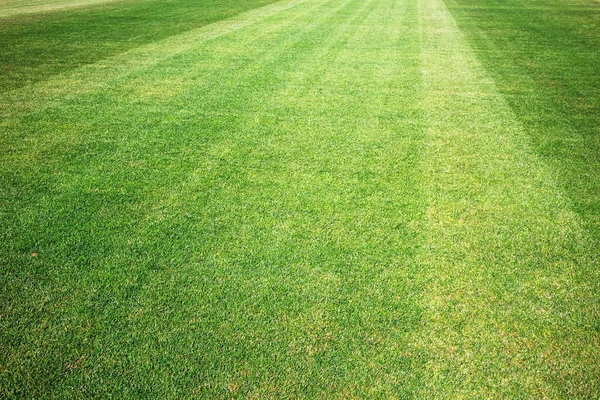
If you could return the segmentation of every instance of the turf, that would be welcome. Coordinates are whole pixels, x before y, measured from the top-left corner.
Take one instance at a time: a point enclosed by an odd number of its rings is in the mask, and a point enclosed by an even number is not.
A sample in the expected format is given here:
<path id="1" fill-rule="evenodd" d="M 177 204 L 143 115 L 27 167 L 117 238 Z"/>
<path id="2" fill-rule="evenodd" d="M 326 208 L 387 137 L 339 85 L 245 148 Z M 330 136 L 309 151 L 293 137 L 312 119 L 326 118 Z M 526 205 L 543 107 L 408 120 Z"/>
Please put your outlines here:
<path id="1" fill-rule="evenodd" d="M 1 26 L 0 169 L 0 397 L 35 398 L 592 398 L 600 397 L 600 342 L 598 166 L 598 3 L 590 1 L 502 2 L 422 0 L 385 0 L 181 1 L 56 2 L 0 3 Z"/>
<path id="2" fill-rule="evenodd" d="M 270 3 L 274 0 L 205 0 L 201 1 L 189 0 L 117 0 L 103 1 L 93 0 L 73 1 L 59 0 L 29 2 L 5 1 L 0 3 L 0 93 L 35 82 L 47 79 L 56 74 L 104 59 L 130 49 L 215 22 L 254 8 Z"/>
<path id="3" fill-rule="evenodd" d="M 510 1 L 497 3 L 485 2 L 485 8 L 477 1 L 448 1 L 449 7 L 482 62 L 493 77 L 499 89 L 511 106 L 530 139 L 536 151 L 553 169 L 554 177 L 572 204 L 590 234 L 600 241 L 600 125 L 598 121 L 600 110 L 600 37 L 598 31 L 600 24 L 600 6 L 599 2 L 571 1 L 565 2 L 539 1 L 524 3 Z M 502 27 L 502 34 L 494 33 L 498 27 Z"/>

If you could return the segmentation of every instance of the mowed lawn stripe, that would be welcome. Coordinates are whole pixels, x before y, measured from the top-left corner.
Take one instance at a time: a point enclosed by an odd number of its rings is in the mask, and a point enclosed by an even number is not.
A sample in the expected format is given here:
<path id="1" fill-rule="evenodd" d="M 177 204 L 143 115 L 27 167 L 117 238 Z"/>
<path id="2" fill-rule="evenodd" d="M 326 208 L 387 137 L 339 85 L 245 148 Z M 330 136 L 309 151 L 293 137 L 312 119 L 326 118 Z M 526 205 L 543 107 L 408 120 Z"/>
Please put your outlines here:
<path id="1" fill-rule="evenodd" d="M 69 9 L 59 9 L 52 12 L 30 13 L 0 17 L 0 94 L 37 82 L 45 80 L 52 76 L 103 60 L 134 48 L 205 26 L 234 16 L 252 9 L 270 4 L 274 0 L 202 0 L 176 0 L 167 2 L 160 0 L 126 0 L 78 7 Z"/>
<path id="2" fill-rule="evenodd" d="M 9 304 L 3 327 L 5 389 L 18 394 L 162 396 L 224 396 L 295 397 L 335 396 L 384 397 L 410 396 L 420 384 L 422 356 L 406 341 L 420 321 L 415 259 L 423 201 L 415 182 L 423 123 L 415 98 L 420 89 L 416 3 L 390 1 L 306 1 L 249 24 L 234 19 L 226 33 L 163 57 L 160 43 L 141 52 L 150 56 L 144 65 L 90 91 L 79 82 L 80 96 L 72 86 L 65 100 L 54 97 L 62 91 L 51 84 L 53 101 L 27 114 L 18 104 L 15 119 L 7 118 L 4 178 L 8 188 L 7 207 L 21 212 L 2 216 L 9 230 L 4 282 L 3 304 Z M 101 77 L 91 65 L 84 76 Z"/>
<path id="3" fill-rule="evenodd" d="M 4 93 L 0 100 L 0 109 L 1 123 L 9 125 L 25 113 L 35 113 L 69 100 L 78 98 L 85 94 L 91 94 L 104 91 L 128 79 L 129 75 L 151 68 L 160 63 L 188 52 L 220 37 L 248 27 L 265 19 L 269 20 L 270 29 L 262 33 L 266 35 L 272 30 L 282 25 L 281 18 L 288 18 L 290 23 L 303 14 L 311 12 L 313 8 L 321 7 L 324 3 L 314 3 L 311 8 L 304 8 L 296 14 L 277 15 L 283 11 L 294 8 L 303 3 L 303 0 L 277 2 L 242 13 L 238 16 L 219 21 L 179 34 L 128 50 L 124 52 L 72 70 L 68 70 L 31 84 Z"/>
<path id="4" fill-rule="evenodd" d="M 592 398 L 600 394 L 600 361 L 598 328 L 598 263 L 592 237 L 588 234 L 566 195 L 553 179 L 554 173 L 537 154 L 517 117 L 477 58 L 442 1 L 422 0 L 420 6 L 424 84 L 423 102 L 427 122 L 427 145 L 423 160 L 425 192 L 429 205 L 427 211 L 427 242 L 422 255 L 425 270 L 429 274 L 424 295 L 424 326 L 419 339 L 429 356 L 423 398 Z"/>
<path id="5" fill-rule="evenodd" d="M 27 208 L 12 209 L 10 202 L 16 196 L 28 196 L 33 202 L 28 206 L 33 214 L 53 207 L 45 204 L 48 192 L 60 193 L 61 188 L 104 179 L 108 182 L 107 190 L 117 196 L 123 195 L 119 202 L 126 206 L 128 196 L 162 196 L 150 182 L 157 179 L 153 174 L 166 174 L 171 185 L 197 166 L 190 163 L 182 163 L 168 156 L 182 150 L 180 146 L 189 146 L 190 135 L 198 141 L 210 141 L 234 116 L 224 118 L 226 110 L 217 111 L 213 118 L 206 119 L 204 114 L 210 114 L 211 105 L 217 108 L 227 103 L 231 96 L 244 93 L 232 87 L 224 91 L 217 82 L 239 82 L 261 72 L 253 68 L 264 59 L 278 54 L 266 48 L 253 48 L 245 40 L 223 49 L 219 45 L 204 52 L 196 65 L 189 69 L 201 79 L 198 87 L 191 85 L 184 72 L 178 71 L 170 78 L 169 66 L 181 64 L 181 54 L 189 51 L 198 34 L 193 34 L 191 38 L 181 38 L 186 44 L 165 55 L 163 50 L 173 44 L 171 40 L 140 51 L 147 56 L 146 62 L 139 62 L 142 57 L 137 51 L 133 56 L 138 62 L 137 68 L 119 69 L 123 61 L 121 57 L 92 69 L 79 81 L 80 75 L 71 78 L 75 83 L 63 91 L 69 76 L 38 87 L 39 93 L 48 93 L 48 99 L 41 98 L 36 108 L 36 90 L 23 89 L 3 105 L 6 115 L 2 151 L 7 162 L 6 167 L 16 167 L 15 171 L 5 170 L 6 184 L 3 199 L 7 204 L 5 218 L 20 218 L 26 222 L 22 230 L 6 232 L 17 238 L 26 238 L 34 225 L 43 222 L 27 221 Z M 299 33 L 294 24 L 299 18 L 314 29 L 315 19 L 311 13 L 328 6 L 319 2 L 265 24 L 270 28 L 258 27 L 251 28 L 255 38 L 277 33 L 277 29 L 289 29 L 280 36 L 281 42 L 297 40 Z M 191 91 L 202 91 L 208 99 L 194 104 L 184 96 Z M 210 30 L 206 39 L 203 31 L 199 39 L 212 40 L 231 31 L 220 26 L 216 31 Z M 158 168 L 165 160 L 179 163 L 175 171 Z M 234 21 L 233 26 L 249 27 L 259 21 L 252 15 L 248 24 Z M 160 69 L 155 78 L 148 78 L 146 70 Z M 110 70 L 114 79 L 103 79 L 103 70 Z M 183 96 L 182 102 L 168 105 L 177 96 Z M 235 50 L 249 54 L 241 58 L 231 52 Z M 44 180 L 33 179 L 31 174 L 46 175 Z M 182 131 L 188 135 L 173 135 L 173 130 Z M 141 157 L 146 163 L 160 163 L 155 165 L 133 161 Z M 130 160 L 124 165 L 118 163 L 120 159 Z M 288 9 L 277 7 L 275 13 Z M 198 135 L 196 130 L 205 131 L 204 135 Z M 224 80 L 221 74 L 225 74 L 230 81 Z M 138 179 L 123 179 L 129 175 Z M 120 174 L 121 179 L 109 175 Z M 330 13 L 320 12 L 326 18 Z M 152 157 L 161 151 L 161 157 Z M 155 138 L 157 131 L 163 135 Z"/>
<path id="6" fill-rule="evenodd" d="M 531 139 L 537 153 L 551 165 L 556 179 L 570 199 L 589 231 L 596 238 L 596 246 L 600 247 L 600 140 L 600 2 L 591 0 L 547 1 L 541 0 L 524 4 L 517 0 L 503 3 L 503 8 L 497 9 L 497 2 L 451 1 L 447 3 L 459 26 L 477 53 L 477 57 L 488 70 L 520 120 Z"/>

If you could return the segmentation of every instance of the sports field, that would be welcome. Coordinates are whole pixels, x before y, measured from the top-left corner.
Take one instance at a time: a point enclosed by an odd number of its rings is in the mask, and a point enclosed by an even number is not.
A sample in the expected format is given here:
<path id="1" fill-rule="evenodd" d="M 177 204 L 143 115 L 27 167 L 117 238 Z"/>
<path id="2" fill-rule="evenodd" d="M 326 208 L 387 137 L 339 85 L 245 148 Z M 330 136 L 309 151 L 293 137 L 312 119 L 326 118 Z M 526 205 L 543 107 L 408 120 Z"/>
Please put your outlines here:
<path id="1" fill-rule="evenodd" d="M 26 398 L 487 399 L 600 399 L 600 1 L 585 0 L 0 0 L 0 398 Z"/>

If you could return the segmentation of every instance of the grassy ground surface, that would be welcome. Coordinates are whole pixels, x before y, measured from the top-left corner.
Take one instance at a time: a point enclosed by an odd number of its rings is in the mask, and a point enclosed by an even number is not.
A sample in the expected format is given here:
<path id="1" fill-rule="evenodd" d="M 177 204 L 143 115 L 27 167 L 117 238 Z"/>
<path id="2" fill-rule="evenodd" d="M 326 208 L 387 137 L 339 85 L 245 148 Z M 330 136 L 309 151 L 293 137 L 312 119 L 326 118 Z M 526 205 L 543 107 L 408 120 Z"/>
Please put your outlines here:
<path id="1" fill-rule="evenodd" d="M 0 17 L 14 16 L 20 14 L 30 14 L 41 13 L 68 8 L 87 7 L 92 5 L 116 1 L 118 0 L 55 0 L 51 1 L 45 0 L 29 0 L 25 2 L 21 0 L 4 0 L 0 2 Z"/>
<path id="2" fill-rule="evenodd" d="M 600 398 L 600 207 L 600 162 L 599 3 L 593 1 L 369 0 L 198 1 L 28 2 L 0 1 L 0 235 L 0 396 L 36 398 L 106 397 L 149 398 Z"/>
<path id="3" fill-rule="evenodd" d="M 0 3 L 0 93 L 50 78 L 54 75 L 119 54 L 127 50 L 147 44 L 215 22 L 254 8 L 270 3 L 274 0 L 198 0 L 112 0 L 108 1 L 88 0 L 75 1 L 57 0 L 39 1 L 30 6 L 30 2 L 6 0 Z"/>

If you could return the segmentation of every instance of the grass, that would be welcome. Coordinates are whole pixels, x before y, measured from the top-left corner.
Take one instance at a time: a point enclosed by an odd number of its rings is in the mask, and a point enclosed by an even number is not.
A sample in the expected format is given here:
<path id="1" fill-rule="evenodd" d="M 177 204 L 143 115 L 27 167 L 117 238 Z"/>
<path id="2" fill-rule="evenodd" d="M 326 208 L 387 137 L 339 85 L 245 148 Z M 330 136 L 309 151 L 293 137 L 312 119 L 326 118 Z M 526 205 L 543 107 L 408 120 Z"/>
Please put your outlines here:
<path id="1" fill-rule="evenodd" d="M 0 4 L 0 45 L 0 93 L 50 78 L 54 75 L 109 57 L 134 48 L 225 19 L 244 11 L 271 3 L 272 0 L 237 1 L 213 0 L 208 1 L 176 0 L 169 1 L 147 0 L 140 1 L 132 0 L 99 2 L 95 0 L 76 1 L 53 0 L 42 2 L 38 1 L 28 8 L 28 3 L 9 1 Z M 43 6 L 37 3 L 46 4 L 49 9 L 45 12 L 38 12 Z"/>
<path id="2" fill-rule="evenodd" d="M 598 4 L 590 1 L 502 2 L 419 0 L 328 0 L 156 2 L 150 0 L 106 2 L 0 3 L 0 88 L 0 226 L 0 395 L 4 397 L 253 398 L 590 398 L 600 397 L 600 322 L 598 260 L 598 119 Z"/>
<path id="3" fill-rule="evenodd" d="M 493 77 L 499 89 L 519 119 L 537 153 L 552 167 L 554 176 L 588 231 L 596 240 L 600 240 L 600 157 L 600 126 L 597 122 L 600 114 L 600 65 L 597 61 L 600 56 L 600 38 L 597 33 L 600 22 L 600 5 L 596 2 L 575 1 L 563 2 L 537 1 L 524 4 L 516 2 L 491 3 L 482 8 L 479 2 L 457 2 L 448 2 L 449 8 L 468 37 L 479 58 Z M 489 33 L 496 31 L 498 24 L 502 29 L 502 35 Z"/>
<path id="4" fill-rule="evenodd" d="M 537 151 L 525 127 L 482 63 L 444 5 L 433 1 L 422 8 L 423 63 L 425 80 L 429 144 L 424 157 L 428 180 L 428 249 L 424 263 L 429 276 L 429 293 L 425 297 L 432 317 L 425 331 L 429 333 L 426 346 L 431 357 L 429 392 L 443 393 L 440 397 L 473 398 L 592 398 L 598 396 L 597 335 L 596 325 L 598 304 L 597 240 L 587 230 L 568 196 L 561 188 L 549 163 Z"/>

